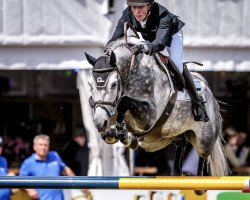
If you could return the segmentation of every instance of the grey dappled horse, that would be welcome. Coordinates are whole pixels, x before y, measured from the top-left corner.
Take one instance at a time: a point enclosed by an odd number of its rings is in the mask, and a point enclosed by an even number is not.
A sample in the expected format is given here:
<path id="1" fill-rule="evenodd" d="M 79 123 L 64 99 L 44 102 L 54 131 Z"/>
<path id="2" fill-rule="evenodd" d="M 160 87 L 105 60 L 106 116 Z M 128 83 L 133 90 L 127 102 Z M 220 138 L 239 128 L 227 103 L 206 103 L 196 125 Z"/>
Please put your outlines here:
<path id="1" fill-rule="evenodd" d="M 227 165 L 221 143 L 222 136 L 221 131 L 222 120 L 219 112 L 220 108 L 205 80 L 201 75 L 197 75 L 205 83 L 205 88 L 202 94 L 203 98 L 206 102 L 206 107 L 210 121 L 206 122 L 195 121 L 192 112 L 192 105 L 191 101 L 181 101 L 176 98 L 176 94 L 171 87 L 172 82 L 168 70 L 160 65 L 158 61 L 152 56 L 144 54 L 139 54 L 131 64 L 132 55 L 129 49 L 129 44 L 126 43 L 124 39 L 120 39 L 111 43 L 106 46 L 105 53 L 97 59 L 87 54 L 86 55 L 88 62 L 93 66 L 92 73 L 92 78 L 89 84 L 91 88 L 91 93 L 90 104 L 93 109 L 94 122 L 98 130 L 106 142 L 111 144 L 119 140 L 128 146 L 135 148 L 137 144 L 142 148 L 149 152 L 153 152 L 163 148 L 172 143 L 176 143 L 176 155 L 172 175 L 182 175 L 182 158 L 185 147 L 186 141 L 189 141 L 195 148 L 199 156 L 199 163 L 197 175 L 203 175 L 203 169 L 205 161 L 208 161 L 210 168 L 210 172 L 212 176 L 221 176 L 227 174 Z M 115 128 L 109 128 L 117 121 L 119 126 Z M 122 132 L 116 129 L 122 125 Z"/>

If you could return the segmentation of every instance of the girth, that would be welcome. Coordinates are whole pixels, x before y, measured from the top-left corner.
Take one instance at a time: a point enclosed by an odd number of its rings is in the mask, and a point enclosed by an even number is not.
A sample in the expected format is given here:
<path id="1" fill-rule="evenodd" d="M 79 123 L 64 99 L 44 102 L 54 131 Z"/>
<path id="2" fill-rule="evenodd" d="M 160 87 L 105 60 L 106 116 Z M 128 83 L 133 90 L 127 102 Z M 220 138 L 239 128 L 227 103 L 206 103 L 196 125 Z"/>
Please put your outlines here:
<path id="1" fill-rule="evenodd" d="M 173 108 L 174 108 L 177 97 L 177 92 L 176 92 L 174 93 L 173 93 L 166 106 L 162 114 L 155 124 L 149 129 L 144 132 L 142 133 L 144 134 L 132 134 L 135 136 L 139 137 L 144 136 L 149 133 L 152 129 L 156 129 L 162 126 L 168 119 L 173 110 Z"/>

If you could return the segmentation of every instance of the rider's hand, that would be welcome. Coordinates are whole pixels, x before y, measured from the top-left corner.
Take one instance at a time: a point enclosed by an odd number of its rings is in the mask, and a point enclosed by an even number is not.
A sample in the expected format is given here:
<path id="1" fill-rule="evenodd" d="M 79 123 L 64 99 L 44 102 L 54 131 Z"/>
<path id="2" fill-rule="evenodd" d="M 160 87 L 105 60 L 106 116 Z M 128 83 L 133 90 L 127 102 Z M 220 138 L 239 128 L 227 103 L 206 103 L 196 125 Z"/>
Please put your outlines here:
<path id="1" fill-rule="evenodd" d="M 149 43 L 145 45 L 139 44 L 141 45 L 135 45 L 130 48 L 130 52 L 131 50 L 132 54 L 137 55 L 140 53 L 144 53 L 148 55 L 149 55 L 153 54 L 151 53 L 152 49 L 151 51 L 152 47 L 150 46 L 153 46 Z"/>
<path id="2" fill-rule="evenodd" d="M 144 50 L 144 46 L 142 45 L 135 45 L 131 47 L 130 50 L 131 51 L 133 55 L 138 55 L 138 54 L 143 52 Z"/>

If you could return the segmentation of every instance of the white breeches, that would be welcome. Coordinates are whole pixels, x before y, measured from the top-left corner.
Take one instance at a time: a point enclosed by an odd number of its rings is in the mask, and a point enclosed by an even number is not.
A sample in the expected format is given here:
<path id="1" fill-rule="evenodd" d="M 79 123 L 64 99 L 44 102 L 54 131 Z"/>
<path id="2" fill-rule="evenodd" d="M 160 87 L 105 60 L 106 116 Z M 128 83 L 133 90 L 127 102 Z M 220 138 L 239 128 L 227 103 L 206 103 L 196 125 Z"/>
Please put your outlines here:
<path id="1" fill-rule="evenodd" d="M 166 47 L 167 52 L 168 50 L 169 56 L 178 68 L 181 73 L 183 72 L 183 33 L 182 28 L 181 30 L 172 36 L 172 41 L 170 47 Z"/>

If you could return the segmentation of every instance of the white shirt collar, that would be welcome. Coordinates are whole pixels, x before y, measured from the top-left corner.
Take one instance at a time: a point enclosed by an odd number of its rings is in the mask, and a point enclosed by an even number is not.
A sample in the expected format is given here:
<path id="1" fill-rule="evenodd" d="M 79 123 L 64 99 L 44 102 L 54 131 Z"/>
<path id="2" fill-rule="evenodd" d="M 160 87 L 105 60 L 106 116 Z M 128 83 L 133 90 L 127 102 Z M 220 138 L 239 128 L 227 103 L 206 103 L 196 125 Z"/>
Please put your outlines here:
<path id="1" fill-rule="evenodd" d="M 148 14 L 145 19 L 146 20 L 140 21 L 139 21 L 143 29 L 144 28 L 146 27 L 146 23 L 149 15 L 150 15 L 151 11 L 150 10 Z"/>

